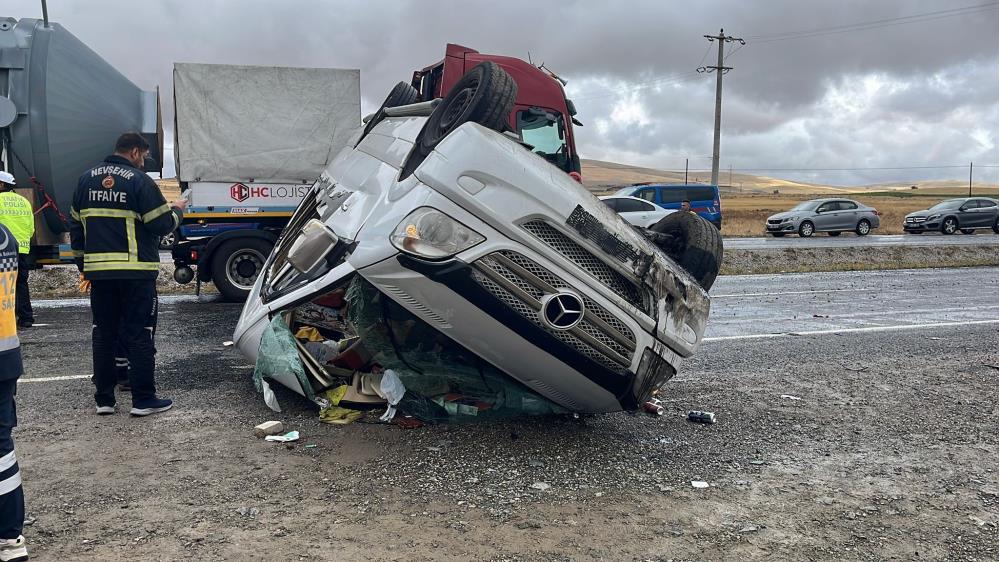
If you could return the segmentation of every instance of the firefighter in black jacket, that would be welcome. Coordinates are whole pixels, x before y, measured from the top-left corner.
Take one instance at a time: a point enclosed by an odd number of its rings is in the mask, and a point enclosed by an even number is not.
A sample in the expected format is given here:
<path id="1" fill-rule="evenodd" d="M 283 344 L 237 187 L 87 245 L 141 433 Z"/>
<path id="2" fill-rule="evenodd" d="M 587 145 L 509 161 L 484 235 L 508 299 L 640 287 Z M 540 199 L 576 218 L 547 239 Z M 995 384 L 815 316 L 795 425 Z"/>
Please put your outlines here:
<path id="1" fill-rule="evenodd" d="M 70 229 L 73 253 L 81 273 L 81 286 L 89 285 L 94 329 L 92 335 L 95 394 L 98 415 L 115 413 L 116 350 L 124 349 L 127 353 L 132 400 L 131 415 L 144 416 L 171 409 L 172 401 L 156 397 L 154 378 L 155 356 L 154 338 L 158 304 L 155 284 L 160 265 L 158 239 L 179 227 L 186 204 L 183 199 L 168 206 L 158 186 L 141 170 L 149 151 L 149 143 L 138 133 L 125 133 L 118 138 L 114 154 L 81 175 L 73 200 Z"/>

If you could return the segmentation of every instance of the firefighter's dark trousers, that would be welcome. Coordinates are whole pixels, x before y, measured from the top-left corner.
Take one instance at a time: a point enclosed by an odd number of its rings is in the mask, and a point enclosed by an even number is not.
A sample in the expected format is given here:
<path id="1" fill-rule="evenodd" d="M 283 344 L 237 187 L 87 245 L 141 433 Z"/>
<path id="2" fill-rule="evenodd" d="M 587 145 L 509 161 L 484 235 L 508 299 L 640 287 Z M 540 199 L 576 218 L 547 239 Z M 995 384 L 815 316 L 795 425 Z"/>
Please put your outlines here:
<path id="1" fill-rule="evenodd" d="M 155 397 L 154 371 L 155 367 L 155 353 L 154 338 L 157 319 L 158 305 L 155 280 L 151 279 L 123 280 L 93 280 L 90 295 L 93 323 L 93 351 L 95 399 L 98 406 L 115 406 L 116 358 L 124 349 L 128 362 L 128 378 L 131 388 L 133 403 Z"/>
<path id="2" fill-rule="evenodd" d="M 15 539 L 21 534 L 24 520 L 24 498 L 20 474 L 11 433 L 16 424 L 16 409 L 14 400 L 17 384 L 16 379 L 0 381 L 0 539 Z"/>

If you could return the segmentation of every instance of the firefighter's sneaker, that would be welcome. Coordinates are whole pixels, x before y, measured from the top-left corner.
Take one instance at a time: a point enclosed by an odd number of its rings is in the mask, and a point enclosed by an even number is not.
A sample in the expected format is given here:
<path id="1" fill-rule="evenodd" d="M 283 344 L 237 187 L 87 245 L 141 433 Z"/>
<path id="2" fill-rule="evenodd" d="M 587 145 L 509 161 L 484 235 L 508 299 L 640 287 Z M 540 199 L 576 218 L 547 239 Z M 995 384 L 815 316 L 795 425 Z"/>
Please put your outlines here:
<path id="1" fill-rule="evenodd" d="M 23 536 L 20 536 L 15 539 L 0 540 L 0 562 L 16 562 L 28 560 L 28 552 L 26 546 L 26 542 Z"/>
<path id="2" fill-rule="evenodd" d="M 102 416 L 115 414 L 116 410 L 115 406 L 97 406 L 96 411 L 97 415 L 102 415 Z"/>
<path id="3" fill-rule="evenodd" d="M 166 411 L 172 408 L 172 401 L 168 399 L 164 399 L 153 397 L 153 398 L 137 401 L 133 401 L 133 406 L 129 413 L 134 416 L 146 416 Z"/>

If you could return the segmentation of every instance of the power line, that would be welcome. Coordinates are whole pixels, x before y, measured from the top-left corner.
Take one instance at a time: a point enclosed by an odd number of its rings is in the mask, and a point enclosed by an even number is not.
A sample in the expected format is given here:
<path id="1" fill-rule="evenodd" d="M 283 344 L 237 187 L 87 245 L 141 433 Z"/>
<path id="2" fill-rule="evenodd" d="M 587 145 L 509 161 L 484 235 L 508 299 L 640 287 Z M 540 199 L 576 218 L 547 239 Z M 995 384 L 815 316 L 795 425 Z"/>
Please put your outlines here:
<path id="1" fill-rule="evenodd" d="M 603 93 L 574 98 L 574 101 L 583 101 L 608 97 L 623 94 L 630 93 L 634 91 L 656 87 L 672 85 L 690 81 L 700 74 L 695 71 L 686 71 L 688 72 L 679 73 L 658 78 L 654 80 L 639 83 L 622 88 L 608 90 Z"/>
<path id="2" fill-rule="evenodd" d="M 918 166 L 864 167 L 817 168 L 797 168 L 779 167 L 767 168 L 763 167 L 749 168 L 732 168 L 736 171 L 743 172 L 816 172 L 820 171 L 824 172 L 837 171 L 898 171 L 932 169 L 964 169 L 968 167 L 967 163 L 959 165 L 940 165 Z M 976 163 L 975 168 L 999 168 L 999 164 L 977 165 Z M 704 169 L 690 170 L 695 171 L 705 172 L 710 170 Z"/>
<path id="3" fill-rule="evenodd" d="M 910 15 L 828 27 L 765 35 L 748 36 L 748 38 L 755 44 L 814 37 L 858 31 L 864 31 L 886 27 L 931 21 L 959 16 L 975 14 L 999 8 L 999 0 L 982 4 Z"/>
<path id="4" fill-rule="evenodd" d="M 702 58 L 697 65 L 698 67 L 702 66 L 712 46 L 713 45 L 709 42 L 702 57 Z"/>

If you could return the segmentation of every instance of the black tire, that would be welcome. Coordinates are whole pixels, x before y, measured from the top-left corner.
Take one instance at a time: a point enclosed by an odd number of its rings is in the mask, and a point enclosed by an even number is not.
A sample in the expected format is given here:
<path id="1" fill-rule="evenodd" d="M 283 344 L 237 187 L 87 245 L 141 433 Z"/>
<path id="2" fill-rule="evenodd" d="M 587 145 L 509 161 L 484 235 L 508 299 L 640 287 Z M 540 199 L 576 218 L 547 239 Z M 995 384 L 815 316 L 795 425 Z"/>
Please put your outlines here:
<path id="1" fill-rule="evenodd" d="M 803 221 L 799 226 L 798 233 L 800 237 L 810 237 L 814 234 L 815 230 L 814 224 L 809 221 Z"/>
<path id="2" fill-rule="evenodd" d="M 269 241 L 258 238 L 232 239 L 221 244 L 214 254 L 211 262 L 213 282 L 225 300 L 232 302 L 240 302 L 245 301 L 253 285 L 273 247 Z"/>
<path id="3" fill-rule="evenodd" d="M 474 122 L 500 132 L 510 129 L 508 119 L 517 95 L 517 86 L 513 78 L 496 63 L 488 61 L 475 66 L 458 80 L 427 120 L 417 137 L 400 173 L 400 180 L 409 176 L 445 137 L 465 122 Z"/>
<path id="4" fill-rule="evenodd" d="M 841 232 L 839 231 L 831 231 L 827 234 L 831 237 L 836 237 L 840 236 Z"/>
<path id="5" fill-rule="evenodd" d="M 952 235 L 958 230 L 959 226 L 956 218 L 952 217 L 948 217 L 942 221 L 940 229 L 944 235 Z"/>
<path id="6" fill-rule="evenodd" d="M 968 235 L 972 235 L 976 233 L 975 229 L 961 229 L 962 234 Z"/>
<path id="7" fill-rule="evenodd" d="M 358 140 L 358 145 L 367 135 L 385 116 L 384 109 L 417 103 L 418 97 L 418 93 L 413 86 L 404 82 L 399 82 L 391 90 L 379 108 L 366 124 L 362 133 Z"/>
<path id="8" fill-rule="evenodd" d="M 785 235 L 785 233 L 781 232 L 774 232 L 769 234 L 772 234 L 770 235 L 776 238 L 784 237 Z"/>
<path id="9" fill-rule="evenodd" d="M 671 235 L 668 242 L 660 242 L 656 245 L 685 270 L 692 275 L 705 290 L 710 290 L 719 272 L 723 259 L 723 248 L 721 235 L 717 228 L 710 222 L 693 213 L 685 212 L 676 212 L 666 216 L 649 229 L 658 233 Z"/>
<path id="10" fill-rule="evenodd" d="M 999 234 L 999 219 L 998 217 L 995 223 L 994 223 L 992 227 L 993 231 L 997 234 Z"/>
<path id="11" fill-rule="evenodd" d="M 412 85 L 404 82 L 399 82 L 392 88 L 386 98 L 381 105 L 380 109 L 409 105 L 417 102 L 418 98 L 418 93 Z"/>
<path id="12" fill-rule="evenodd" d="M 858 236 L 865 236 L 869 234 L 873 225 L 867 219 L 863 219 L 858 222 L 855 231 Z"/>
<path id="13" fill-rule="evenodd" d="M 919 235 L 923 233 L 923 231 L 906 231 L 905 234 Z"/>

